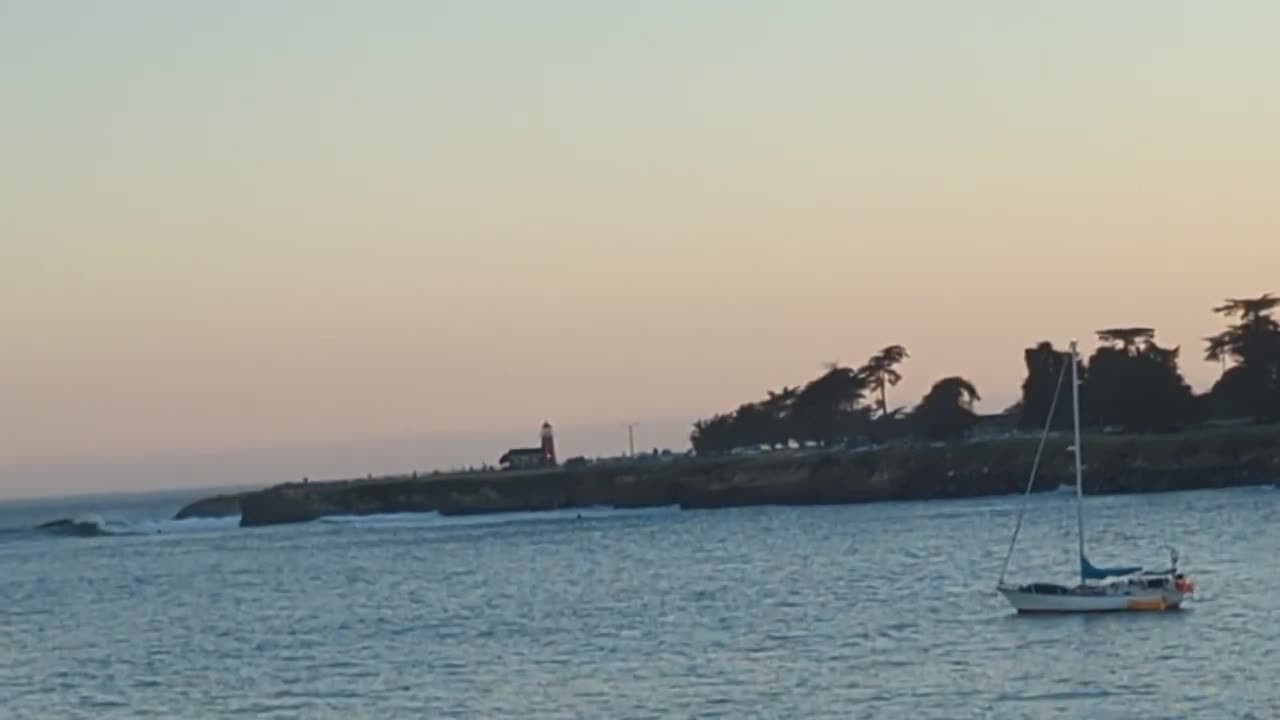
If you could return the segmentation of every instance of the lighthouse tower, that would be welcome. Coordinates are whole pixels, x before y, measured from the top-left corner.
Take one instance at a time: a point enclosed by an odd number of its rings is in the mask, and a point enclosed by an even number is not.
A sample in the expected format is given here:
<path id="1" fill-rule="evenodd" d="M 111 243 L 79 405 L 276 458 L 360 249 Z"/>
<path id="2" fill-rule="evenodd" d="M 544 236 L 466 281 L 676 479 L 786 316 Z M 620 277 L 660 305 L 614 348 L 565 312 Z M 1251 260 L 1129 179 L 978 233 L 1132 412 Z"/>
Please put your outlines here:
<path id="1" fill-rule="evenodd" d="M 554 466 L 557 464 L 553 428 L 549 422 L 544 422 L 541 429 L 541 447 L 543 455 L 544 463 L 549 466 Z"/>

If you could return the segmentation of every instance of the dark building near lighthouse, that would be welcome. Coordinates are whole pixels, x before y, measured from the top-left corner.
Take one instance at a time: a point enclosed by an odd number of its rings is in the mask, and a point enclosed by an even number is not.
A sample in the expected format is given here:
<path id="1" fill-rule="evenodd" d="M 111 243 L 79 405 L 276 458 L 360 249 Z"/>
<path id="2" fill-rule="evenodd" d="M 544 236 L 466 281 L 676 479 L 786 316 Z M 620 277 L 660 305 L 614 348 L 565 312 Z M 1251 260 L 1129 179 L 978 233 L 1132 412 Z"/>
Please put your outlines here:
<path id="1" fill-rule="evenodd" d="M 514 448 L 507 451 L 499 460 L 499 464 L 505 469 L 509 470 L 553 467 L 557 464 L 553 429 L 549 422 L 544 422 L 541 431 L 541 446 L 534 448 Z"/>

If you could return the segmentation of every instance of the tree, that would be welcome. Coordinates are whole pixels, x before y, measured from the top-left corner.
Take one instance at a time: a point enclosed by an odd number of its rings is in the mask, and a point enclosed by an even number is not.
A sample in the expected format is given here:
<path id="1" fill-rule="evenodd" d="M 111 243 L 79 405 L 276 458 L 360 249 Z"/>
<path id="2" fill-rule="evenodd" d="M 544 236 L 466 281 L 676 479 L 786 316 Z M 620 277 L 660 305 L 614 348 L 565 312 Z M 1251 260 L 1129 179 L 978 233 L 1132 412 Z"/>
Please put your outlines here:
<path id="1" fill-rule="evenodd" d="M 827 445 L 846 439 L 865 428 L 868 413 L 861 403 L 866 394 L 867 378 L 863 373 L 835 363 L 826 365 L 826 372 L 801 388 L 785 387 L 779 392 L 770 391 L 764 400 L 741 404 L 736 410 L 695 422 L 689 438 L 698 455 L 724 454 L 738 448 L 765 445 L 773 447 L 785 446 L 793 440 L 811 440 Z"/>
<path id="2" fill-rule="evenodd" d="M 797 428 L 803 439 L 815 441 L 824 446 L 828 446 L 849 437 L 858 431 L 866 417 L 865 408 L 859 407 L 867 391 L 867 378 L 853 369 L 830 362 L 825 373 L 802 388 L 793 402 L 792 413 Z"/>
<path id="3" fill-rule="evenodd" d="M 1154 340 L 1155 332 L 1154 328 L 1137 327 L 1135 328 L 1114 328 L 1096 331 L 1101 342 L 1114 344 L 1126 352 L 1131 353 Z"/>
<path id="4" fill-rule="evenodd" d="M 1069 391 L 1070 382 L 1063 373 L 1070 373 L 1068 366 L 1070 353 L 1055 349 L 1052 344 L 1046 341 L 1024 351 L 1024 361 L 1027 368 L 1027 376 L 1022 385 L 1022 398 L 1018 409 L 1019 427 L 1030 429 L 1043 428 L 1048 417 L 1055 393 L 1059 393 L 1059 388 Z M 1065 395 L 1059 398 L 1051 427 L 1060 430 L 1070 428 L 1072 421 L 1070 402 L 1062 402 Z M 1081 367 L 1078 371 L 1082 378 L 1088 374 Z"/>
<path id="5" fill-rule="evenodd" d="M 890 413 L 887 404 L 887 388 L 898 384 L 903 378 L 895 367 L 910 357 L 903 346 L 895 344 L 884 348 L 870 358 L 868 362 L 858 371 L 867 378 L 867 389 L 878 397 L 878 418 L 888 418 Z"/>
<path id="6" fill-rule="evenodd" d="M 1242 416 L 1265 420 L 1280 419 L 1280 324 L 1270 315 L 1280 304 L 1280 299 L 1269 293 L 1255 298 L 1229 299 L 1213 310 L 1217 313 L 1238 320 L 1221 333 L 1207 338 L 1206 360 L 1216 362 L 1232 361 L 1234 365 L 1225 371 L 1210 393 L 1214 413 L 1219 416 Z"/>
<path id="7" fill-rule="evenodd" d="M 769 412 L 762 403 L 747 403 L 740 406 L 733 414 L 732 429 L 732 435 L 734 442 L 734 447 L 745 447 L 767 445 L 771 436 L 771 429 L 772 419 Z"/>
<path id="8" fill-rule="evenodd" d="M 942 379 L 935 383 L 912 414 L 912 420 L 918 434 L 930 440 L 945 440 L 966 436 L 978 418 L 972 407 L 981 399 L 975 386 L 965 378 L 952 376 Z"/>
<path id="9" fill-rule="evenodd" d="M 708 419 L 696 421 L 690 437 L 691 443 L 696 454 L 704 456 L 722 454 L 730 451 L 735 447 L 733 421 L 732 415 L 724 414 L 718 414 Z"/>
<path id="10" fill-rule="evenodd" d="M 767 444 L 773 447 L 782 447 L 788 445 L 791 440 L 795 439 L 796 434 L 792 417 L 794 403 L 799 393 L 799 389 L 788 386 L 784 386 L 780 392 L 769 391 L 767 399 L 762 404 L 768 415 L 769 425 Z"/>
<path id="11" fill-rule="evenodd" d="M 1162 348 L 1155 342 L 1155 331 L 1149 328 L 1125 328 L 1098 331 L 1098 337 L 1103 343 L 1089 359 L 1087 376 L 1080 389 L 1085 399 L 1084 415 L 1092 425 L 1117 425 L 1136 432 L 1169 431 L 1180 429 L 1195 420 L 1196 406 L 1193 393 L 1178 369 L 1179 348 Z"/>

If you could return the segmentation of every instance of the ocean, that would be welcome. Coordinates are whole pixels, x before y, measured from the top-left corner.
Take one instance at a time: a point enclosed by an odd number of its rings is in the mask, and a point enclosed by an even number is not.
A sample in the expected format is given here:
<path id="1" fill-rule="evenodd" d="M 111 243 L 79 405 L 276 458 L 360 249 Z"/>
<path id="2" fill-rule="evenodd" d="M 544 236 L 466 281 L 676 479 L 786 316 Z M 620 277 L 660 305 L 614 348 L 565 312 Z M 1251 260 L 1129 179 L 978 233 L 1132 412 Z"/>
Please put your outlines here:
<path id="1" fill-rule="evenodd" d="M 167 519 L 196 492 L 0 503 L 0 718 L 1280 718 L 1280 689 L 1274 681 L 1280 643 L 1280 535 L 1275 530 L 1280 493 L 1266 488 L 1086 498 L 1089 554 L 1097 564 L 1166 563 L 1165 545 L 1176 545 L 1198 591 L 1185 610 L 1170 613 L 1043 617 L 1018 617 L 994 589 L 1020 497 L 799 508 L 600 510 L 455 518 L 420 515 L 331 518 L 300 525 L 243 529 L 232 519 L 175 521 Z M 1076 568 L 1074 498 L 1067 492 L 1032 497 L 1009 578 L 1070 581 Z"/>

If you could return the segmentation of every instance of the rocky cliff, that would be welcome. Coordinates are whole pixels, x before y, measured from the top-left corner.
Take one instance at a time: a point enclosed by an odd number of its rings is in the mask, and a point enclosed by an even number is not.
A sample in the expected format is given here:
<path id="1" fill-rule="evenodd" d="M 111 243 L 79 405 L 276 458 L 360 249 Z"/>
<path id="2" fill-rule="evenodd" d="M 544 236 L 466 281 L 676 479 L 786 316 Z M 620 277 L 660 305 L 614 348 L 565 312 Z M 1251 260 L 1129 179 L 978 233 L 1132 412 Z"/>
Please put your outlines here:
<path id="1" fill-rule="evenodd" d="M 1035 439 L 1013 439 L 930 447 L 896 448 L 866 451 L 783 452 L 736 458 L 684 459 L 666 463 L 638 462 L 523 472 L 498 472 L 285 484 L 237 496 L 242 526 L 254 526 L 309 521 L 323 516 L 432 511 L 447 515 L 547 510 L 591 506 L 638 507 L 675 505 L 685 508 L 714 508 L 763 504 L 804 505 L 966 497 L 1018 493 L 1024 491 L 1037 444 Z M 1270 483 L 1280 479 L 1280 427 L 1161 436 L 1089 438 L 1086 442 L 1086 493 L 1095 494 L 1163 491 Z M 1049 440 L 1034 490 L 1045 491 L 1074 481 L 1068 441 L 1060 437 Z"/>
<path id="2" fill-rule="evenodd" d="M 223 494 L 199 500 L 184 507 L 175 514 L 174 519 L 179 520 L 191 518 L 207 518 L 230 517 L 241 513 L 240 500 L 243 494 Z"/>

